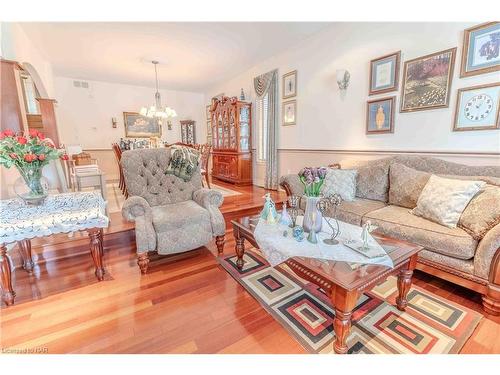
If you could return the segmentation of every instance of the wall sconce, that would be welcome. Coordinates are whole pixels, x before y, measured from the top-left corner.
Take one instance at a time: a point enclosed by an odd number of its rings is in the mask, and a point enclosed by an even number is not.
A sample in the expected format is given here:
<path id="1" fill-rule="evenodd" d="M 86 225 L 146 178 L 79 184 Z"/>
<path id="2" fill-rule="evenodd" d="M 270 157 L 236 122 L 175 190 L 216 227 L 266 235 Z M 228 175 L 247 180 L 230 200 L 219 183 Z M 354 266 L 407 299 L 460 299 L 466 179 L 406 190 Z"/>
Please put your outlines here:
<path id="1" fill-rule="evenodd" d="M 336 71 L 336 79 L 340 90 L 344 90 L 348 88 L 350 78 L 350 74 L 347 70 L 341 69 Z"/>
<path id="2" fill-rule="evenodd" d="M 117 128 L 117 121 L 115 117 L 112 117 L 111 122 L 112 120 L 112 128 Z"/>

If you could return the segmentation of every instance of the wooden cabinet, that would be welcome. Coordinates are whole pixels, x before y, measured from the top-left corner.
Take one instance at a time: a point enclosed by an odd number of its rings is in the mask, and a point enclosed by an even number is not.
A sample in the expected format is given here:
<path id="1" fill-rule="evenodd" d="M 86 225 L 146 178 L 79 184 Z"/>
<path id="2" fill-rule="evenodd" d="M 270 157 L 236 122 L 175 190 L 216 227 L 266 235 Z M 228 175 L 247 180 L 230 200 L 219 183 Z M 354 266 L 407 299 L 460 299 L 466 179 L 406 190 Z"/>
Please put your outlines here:
<path id="1" fill-rule="evenodd" d="M 181 139 L 182 143 L 189 144 L 194 144 L 196 143 L 195 130 L 195 121 L 189 120 L 182 120 L 180 121 L 181 127 Z"/>
<path id="2" fill-rule="evenodd" d="M 251 139 L 251 103 L 240 101 L 235 97 L 213 98 L 210 110 L 211 119 L 210 123 L 212 128 L 211 130 L 213 150 L 212 154 L 213 160 L 212 177 L 239 185 L 252 185 L 252 162 Z"/>

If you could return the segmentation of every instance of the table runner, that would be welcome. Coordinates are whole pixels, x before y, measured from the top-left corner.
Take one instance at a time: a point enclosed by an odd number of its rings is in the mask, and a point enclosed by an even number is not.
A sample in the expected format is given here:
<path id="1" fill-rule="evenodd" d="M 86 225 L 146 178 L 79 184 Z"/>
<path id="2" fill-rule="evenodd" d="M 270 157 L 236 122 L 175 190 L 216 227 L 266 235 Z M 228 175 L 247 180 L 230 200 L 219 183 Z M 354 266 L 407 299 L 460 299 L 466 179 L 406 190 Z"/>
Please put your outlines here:
<path id="1" fill-rule="evenodd" d="M 323 243 L 323 239 L 331 237 L 331 230 L 323 219 L 322 231 L 318 235 L 318 244 L 312 244 L 305 239 L 301 242 L 296 241 L 290 233 L 287 238 L 283 236 L 283 232 L 289 227 L 281 224 L 268 224 L 262 219 L 259 220 L 254 232 L 255 239 L 261 251 L 266 259 L 273 267 L 283 262 L 292 257 L 304 257 L 364 264 L 375 264 L 393 268 L 393 262 L 381 245 L 369 234 L 369 245 L 379 247 L 386 255 L 381 257 L 373 258 L 369 258 L 354 250 L 342 244 L 343 241 L 356 239 L 360 239 L 362 228 L 358 226 L 339 221 L 339 224 L 341 233 L 337 239 L 340 243 L 337 245 L 327 245 Z M 303 217 L 299 216 L 296 224 L 301 225 Z"/>
<path id="2" fill-rule="evenodd" d="M 109 220 L 105 213 L 106 203 L 98 191 L 79 192 L 49 195 L 41 206 L 33 206 L 27 205 L 19 198 L 0 201 L 0 243 L 8 244 L 12 242 L 60 233 L 65 233 L 93 228 L 104 228 L 108 226 Z"/>

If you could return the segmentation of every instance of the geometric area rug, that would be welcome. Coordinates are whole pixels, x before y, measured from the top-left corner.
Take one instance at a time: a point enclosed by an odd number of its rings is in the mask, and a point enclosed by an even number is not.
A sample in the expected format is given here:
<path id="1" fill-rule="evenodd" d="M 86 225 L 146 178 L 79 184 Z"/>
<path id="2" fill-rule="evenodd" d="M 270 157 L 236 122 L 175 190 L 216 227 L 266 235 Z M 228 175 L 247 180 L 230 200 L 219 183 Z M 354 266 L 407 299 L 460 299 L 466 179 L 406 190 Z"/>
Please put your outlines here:
<path id="1" fill-rule="evenodd" d="M 408 306 L 404 313 L 395 308 L 395 299 L 397 295 L 396 276 L 391 278 L 361 296 L 352 316 L 352 326 L 347 342 L 349 348 L 348 353 L 355 354 L 360 353 L 415 354 L 436 353 L 434 354 L 458 353 L 479 323 L 483 315 L 447 300 L 413 285 L 408 295 Z M 322 289 L 314 284 L 300 278 L 284 263 L 273 268 L 264 259 L 257 248 L 245 249 L 243 270 L 239 270 L 236 265 L 236 255 L 231 255 L 219 260 L 222 267 L 257 300 L 266 311 L 272 316 L 310 353 L 333 353 L 334 334 L 332 325 L 335 314 L 330 299 Z"/>

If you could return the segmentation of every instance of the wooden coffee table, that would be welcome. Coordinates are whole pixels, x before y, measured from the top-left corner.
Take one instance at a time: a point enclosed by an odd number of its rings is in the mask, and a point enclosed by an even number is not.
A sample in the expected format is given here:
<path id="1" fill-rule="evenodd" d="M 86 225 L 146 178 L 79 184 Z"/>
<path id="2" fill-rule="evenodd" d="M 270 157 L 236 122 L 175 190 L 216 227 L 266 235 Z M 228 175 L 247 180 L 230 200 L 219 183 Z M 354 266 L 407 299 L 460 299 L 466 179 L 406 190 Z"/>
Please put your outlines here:
<path id="1" fill-rule="evenodd" d="M 393 269 L 377 265 L 364 265 L 354 268 L 347 262 L 331 261 L 300 257 L 289 258 L 286 263 L 298 276 L 319 286 L 328 293 L 335 309 L 335 315 L 333 326 L 336 338 L 333 346 L 336 353 L 343 354 L 347 353 L 348 348 L 346 343 L 351 327 L 351 318 L 352 312 L 361 294 L 384 282 L 391 275 L 397 275 L 398 296 L 396 299 L 397 309 L 404 311 L 407 305 L 407 295 L 412 283 L 412 275 L 416 265 L 418 253 L 423 247 L 408 242 L 388 237 L 374 232 L 373 237 L 383 246 L 392 250 L 388 253 L 394 264 Z M 245 239 L 254 246 L 258 248 L 254 235 L 255 227 L 258 221 L 258 216 L 253 216 L 231 221 L 236 242 L 235 248 L 237 256 L 237 266 L 241 269 L 243 265 L 244 245 Z"/>

